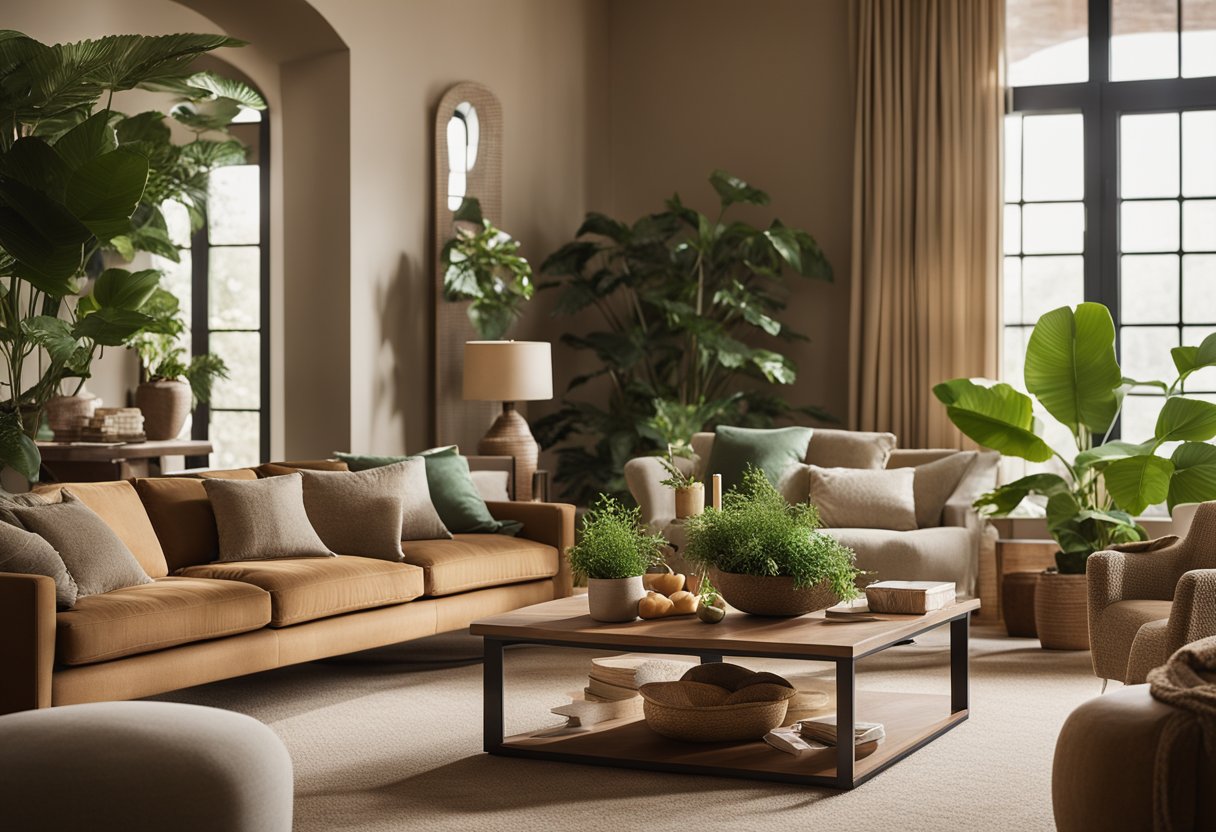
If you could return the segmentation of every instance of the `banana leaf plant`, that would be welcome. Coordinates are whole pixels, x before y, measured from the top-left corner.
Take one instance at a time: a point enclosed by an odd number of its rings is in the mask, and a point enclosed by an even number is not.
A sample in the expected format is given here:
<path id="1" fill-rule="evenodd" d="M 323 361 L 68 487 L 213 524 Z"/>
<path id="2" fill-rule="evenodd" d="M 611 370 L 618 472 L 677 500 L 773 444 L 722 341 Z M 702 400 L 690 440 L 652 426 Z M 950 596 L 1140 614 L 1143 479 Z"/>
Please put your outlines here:
<path id="1" fill-rule="evenodd" d="M 1172 380 L 1134 380 L 1124 376 L 1115 356 L 1115 328 L 1107 307 L 1085 302 L 1075 308 L 1063 307 L 1044 314 L 1034 327 L 1025 352 L 1025 386 L 1046 412 L 1070 430 L 1077 452 L 1067 457 L 1044 441 L 1030 397 L 1004 383 L 956 378 L 933 388 L 956 427 L 979 445 L 1039 464 L 1055 459 L 1064 473 L 1035 473 L 999 487 L 978 499 L 975 507 L 994 516 L 1006 516 L 1031 494 L 1045 498 L 1047 527 L 1060 548 L 1056 562 L 1061 572 L 1082 573 L 1088 556 L 1113 544 L 1146 539 L 1145 530 L 1134 519 L 1149 506 L 1165 502 L 1171 510 L 1178 504 L 1216 499 L 1216 447 L 1207 442 L 1216 436 L 1216 404 L 1184 395 L 1185 380 L 1198 370 L 1216 366 L 1216 335 L 1209 336 L 1198 346 L 1175 347 L 1170 352 L 1178 375 Z M 1151 436 L 1110 440 L 1126 395 L 1135 388 L 1151 388 L 1165 399 Z"/>
<path id="2" fill-rule="evenodd" d="M 159 283 L 159 271 L 102 267 L 102 252 L 113 252 L 129 258 L 141 250 L 178 260 L 159 206 L 166 199 L 181 200 L 199 223 L 205 206 L 207 170 L 238 155 L 230 140 L 203 140 L 200 135 L 244 107 L 261 103 L 246 85 L 190 71 L 189 65 L 200 53 L 242 43 L 221 35 L 116 36 L 65 44 L 46 45 L 15 31 L 0 31 L 0 351 L 7 392 L 0 401 L 0 462 L 35 482 L 41 459 L 34 440 L 45 406 L 67 380 L 87 380 L 94 357 L 106 347 L 119 347 L 156 321 L 143 310 Z M 128 117 L 111 109 L 114 92 L 138 88 L 174 93 L 181 100 L 170 115 L 195 132 L 195 141 L 181 148 L 173 143 L 163 113 L 146 113 Z"/>
<path id="3" fill-rule="evenodd" d="M 764 426 L 797 413 L 832 422 L 831 416 L 815 406 L 793 407 L 773 388 L 794 384 L 797 370 L 783 345 L 806 337 L 780 320 L 788 292 L 785 276 L 831 281 L 832 269 L 813 236 L 774 219 L 762 228 L 727 216 L 741 206 L 766 206 L 769 194 L 719 169 L 708 178 L 719 202 L 713 215 L 700 213 L 674 194 L 660 211 L 629 224 L 595 212 L 588 214 L 574 239 L 546 258 L 540 270 L 551 279 L 540 287 L 559 289 L 554 315 L 570 317 L 594 309 L 602 326 L 565 333 L 560 340 L 572 349 L 593 354 L 597 368 L 572 380 L 559 410 L 537 422 L 533 429 L 544 448 L 560 445 L 556 477 L 565 494 L 578 501 L 590 500 L 599 492 L 623 493 L 622 467 L 631 457 L 687 444 L 693 432 L 718 423 Z M 598 379 L 608 382 L 605 405 L 572 395 L 578 388 Z"/>

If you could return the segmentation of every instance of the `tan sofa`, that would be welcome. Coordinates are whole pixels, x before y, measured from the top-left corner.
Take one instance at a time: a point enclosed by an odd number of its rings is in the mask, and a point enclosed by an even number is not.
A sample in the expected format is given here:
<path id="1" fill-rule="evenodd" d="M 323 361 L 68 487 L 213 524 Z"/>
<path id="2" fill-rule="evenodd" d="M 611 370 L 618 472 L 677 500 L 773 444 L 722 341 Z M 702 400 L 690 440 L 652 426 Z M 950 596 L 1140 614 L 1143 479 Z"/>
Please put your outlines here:
<path id="1" fill-rule="evenodd" d="M 906 531 L 854 528 L 824 529 L 856 552 L 858 568 L 866 572 L 865 583 L 877 580 L 934 580 L 954 582 L 961 597 L 975 596 L 982 547 L 995 547 L 995 534 L 988 523 L 971 507 L 975 499 L 995 486 L 999 457 L 995 452 L 981 451 L 946 503 L 939 526 Z M 641 508 L 642 522 L 668 538 L 678 552 L 684 540 L 682 526 L 673 523 L 675 511 L 673 490 L 660 484 L 667 476 L 658 457 L 641 457 L 628 461 L 624 470 L 627 485 Z M 815 428 L 805 462 L 832 466 L 849 456 L 849 446 L 855 447 L 860 435 L 855 432 Z M 948 449 L 891 449 L 886 468 L 910 467 L 932 462 L 956 452 Z M 695 459 L 676 459 L 677 465 L 701 478 L 713 446 L 714 433 L 697 433 L 692 440 Z M 805 468 L 796 465 L 777 485 L 789 502 L 806 501 L 809 496 L 809 478 Z M 889 443 L 893 446 L 896 439 L 889 434 L 881 434 Z"/>
<path id="2" fill-rule="evenodd" d="M 1164 663 L 1177 649 L 1190 642 L 1216 635 L 1216 501 L 1198 505 L 1185 538 L 1168 537 L 1140 544 L 1121 545 L 1120 551 L 1097 552 L 1087 561 L 1088 617 L 1094 674 L 1105 679 L 1114 679 L 1130 685 L 1144 682 L 1150 670 Z"/>
<path id="3" fill-rule="evenodd" d="M 80 599 L 72 610 L 57 612 L 52 578 L 0 572 L 0 714 L 55 705 L 137 698 L 264 670 L 400 642 L 464 627 L 477 618 L 569 595 L 573 581 L 564 552 L 574 541 L 574 507 L 563 503 L 495 502 L 487 504 L 496 519 L 520 521 L 524 528 L 518 537 L 492 534 L 456 535 L 453 540 L 403 541 L 404 563 L 349 556 L 219 563 L 216 524 L 200 479 L 151 478 L 66 486 L 108 524 L 132 552 L 154 582 Z M 243 468 L 226 475 L 251 480 L 256 472 Z"/>

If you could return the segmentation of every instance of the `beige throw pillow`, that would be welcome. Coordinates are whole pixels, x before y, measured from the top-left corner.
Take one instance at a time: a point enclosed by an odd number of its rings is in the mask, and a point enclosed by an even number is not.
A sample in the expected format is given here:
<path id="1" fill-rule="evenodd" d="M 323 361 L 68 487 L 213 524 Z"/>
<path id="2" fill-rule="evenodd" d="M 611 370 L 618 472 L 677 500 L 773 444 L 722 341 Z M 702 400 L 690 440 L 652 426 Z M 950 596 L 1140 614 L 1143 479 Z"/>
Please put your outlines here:
<path id="1" fill-rule="evenodd" d="M 310 522 L 325 545 L 331 550 L 344 555 L 355 555 L 393 561 L 402 561 L 403 510 L 407 476 L 404 463 L 358 472 L 343 472 L 301 469 L 304 505 Z"/>
<path id="2" fill-rule="evenodd" d="M 8 508 L 25 529 L 38 535 L 58 553 L 78 589 L 78 598 L 152 582 L 133 554 L 110 527 L 71 492 L 65 489 L 60 503 L 26 506 L 13 505 Z"/>
<path id="3" fill-rule="evenodd" d="M 870 432 L 833 429 L 816 429 L 812 435 L 805 459 L 806 463 L 825 468 L 884 469 L 897 442 L 895 435 L 883 432 Z"/>
<path id="4" fill-rule="evenodd" d="M 19 527 L 17 517 L 6 510 L 0 511 L 0 543 L 0 572 L 47 576 L 54 580 L 56 588 L 56 601 L 59 609 L 70 609 L 78 599 L 79 589 L 58 552 L 43 537 Z"/>
<path id="5" fill-rule="evenodd" d="M 328 549 L 311 524 L 304 505 L 301 473 L 256 480 L 207 479 L 203 482 L 216 519 L 219 542 L 219 562 L 302 557 L 333 557 L 334 553 Z"/>
<path id="6" fill-rule="evenodd" d="M 818 509 L 824 526 L 830 528 L 874 528 L 908 532 L 917 528 L 914 491 L 915 474 L 913 469 L 889 469 L 877 470 L 810 466 L 810 500 Z"/>
<path id="7" fill-rule="evenodd" d="M 961 451 L 932 462 L 916 466 L 914 486 L 916 516 L 918 527 L 925 528 L 940 526 L 942 513 L 946 503 L 966 474 L 978 455 L 976 451 Z"/>

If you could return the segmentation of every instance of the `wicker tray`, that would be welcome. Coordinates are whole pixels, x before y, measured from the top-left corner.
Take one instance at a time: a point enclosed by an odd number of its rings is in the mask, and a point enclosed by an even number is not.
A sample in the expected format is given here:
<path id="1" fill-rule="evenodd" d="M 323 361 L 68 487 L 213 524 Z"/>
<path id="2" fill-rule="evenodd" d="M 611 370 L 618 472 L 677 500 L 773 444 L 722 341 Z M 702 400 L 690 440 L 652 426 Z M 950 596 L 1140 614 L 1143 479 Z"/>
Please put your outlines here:
<path id="1" fill-rule="evenodd" d="M 789 682 L 771 673 L 757 673 L 733 664 L 709 663 L 692 668 L 678 682 L 659 682 L 642 685 L 639 689 L 644 701 L 643 708 L 647 726 L 664 737 L 687 742 L 734 742 L 760 739 L 770 730 L 781 725 L 785 718 L 790 699 L 798 693 Z"/>

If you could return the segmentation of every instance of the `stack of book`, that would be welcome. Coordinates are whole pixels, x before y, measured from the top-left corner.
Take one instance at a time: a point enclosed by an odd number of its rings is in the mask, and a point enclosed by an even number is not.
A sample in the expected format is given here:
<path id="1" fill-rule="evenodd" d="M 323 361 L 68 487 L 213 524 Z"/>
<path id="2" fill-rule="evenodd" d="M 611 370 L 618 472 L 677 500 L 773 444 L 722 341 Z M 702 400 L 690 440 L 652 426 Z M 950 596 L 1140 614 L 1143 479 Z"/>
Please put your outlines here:
<path id="1" fill-rule="evenodd" d="M 138 442 L 147 440 L 143 430 L 144 418 L 142 412 L 137 408 L 98 408 L 80 431 L 80 441 L 91 442 Z"/>
<path id="2" fill-rule="evenodd" d="M 836 717 L 833 715 L 803 720 L 792 725 L 774 729 L 765 736 L 765 741 L 773 748 L 796 756 L 837 746 L 837 732 Z M 862 745 L 866 743 L 878 742 L 885 738 L 885 729 L 881 723 L 857 722 L 854 729 L 854 745 Z"/>
<path id="3" fill-rule="evenodd" d="M 639 686 L 651 682 L 678 680 L 693 664 L 685 662 L 657 659 L 650 656 L 623 655 L 593 659 L 586 687 L 571 695 L 571 703 L 550 709 L 553 713 L 567 718 L 567 724 L 558 730 L 579 729 L 610 720 L 641 717 L 643 701 L 638 693 Z"/>

